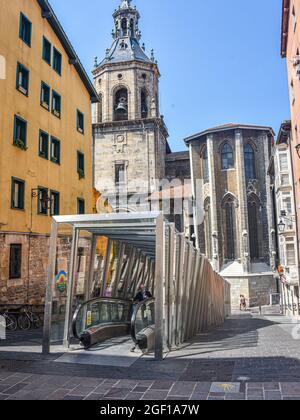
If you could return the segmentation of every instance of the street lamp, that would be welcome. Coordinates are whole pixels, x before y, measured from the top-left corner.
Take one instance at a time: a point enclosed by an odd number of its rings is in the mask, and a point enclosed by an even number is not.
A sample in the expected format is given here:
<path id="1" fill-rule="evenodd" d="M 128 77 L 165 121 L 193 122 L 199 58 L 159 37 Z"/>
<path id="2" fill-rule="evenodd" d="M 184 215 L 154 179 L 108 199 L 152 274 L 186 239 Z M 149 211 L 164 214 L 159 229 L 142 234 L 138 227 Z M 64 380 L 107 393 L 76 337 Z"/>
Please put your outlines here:
<path id="1" fill-rule="evenodd" d="M 279 232 L 283 233 L 285 230 L 286 225 L 285 224 L 283 220 L 281 219 L 280 223 L 278 224 Z"/>

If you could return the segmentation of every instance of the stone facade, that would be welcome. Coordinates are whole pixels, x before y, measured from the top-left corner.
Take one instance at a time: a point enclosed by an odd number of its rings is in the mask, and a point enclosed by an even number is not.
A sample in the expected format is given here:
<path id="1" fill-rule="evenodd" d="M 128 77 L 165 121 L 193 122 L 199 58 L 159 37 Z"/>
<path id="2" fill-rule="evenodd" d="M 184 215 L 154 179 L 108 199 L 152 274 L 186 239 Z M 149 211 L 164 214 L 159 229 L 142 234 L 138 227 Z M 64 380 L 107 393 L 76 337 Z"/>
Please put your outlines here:
<path id="1" fill-rule="evenodd" d="M 196 189 L 196 184 L 200 182 L 202 193 L 201 198 L 204 203 L 197 203 L 196 213 L 204 209 L 204 220 L 196 214 L 195 232 L 197 245 L 209 258 L 214 268 L 232 283 L 232 307 L 239 307 L 239 298 L 241 294 L 245 295 L 251 307 L 258 304 L 267 305 L 270 301 L 270 294 L 278 292 L 277 286 L 273 276 L 273 271 L 275 264 L 275 248 L 271 192 L 269 179 L 267 173 L 272 141 L 274 136 L 273 130 L 267 127 L 249 126 L 234 124 L 230 124 L 214 128 L 187 138 L 186 142 L 189 146 L 192 165 L 194 196 Z"/>
<path id="2" fill-rule="evenodd" d="M 48 263 L 49 241 L 49 235 L 20 234 L 16 233 L 9 234 L 0 232 L 0 305 L 22 305 L 27 304 L 39 306 L 44 304 L 45 300 L 46 279 L 46 275 Z M 71 236 L 60 236 L 58 240 L 57 259 L 57 273 L 63 270 L 68 274 L 71 248 Z M 21 275 L 19 279 L 11 279 L 9 274 L 10 270 L 10 244 L 18 244 L 22 245 L 21 265 Z M 84 266 L 84 271 L 88 263 L 89 257 L 90 244 L 89 240 L 82 238 L 79 243 L 79 248 L 83 249 L 79 257 L 84 260 L 78 262 L 79 272 L 77 273 L 78 277 Z M 60 300 L 60 294 L 56 292 L 56 300 Z"/>
<path id="3" fill-rule="evenodd" d="M 145 197 L 157 190 L 159 181 L 165 177 L 165 157 L 169 149 L 167 141 L 168 133 L 163 118 L 160 114 L 159 107 L 159 81 L 160 73 L 152 52 L 150 59 L 146 53 L 144 47 L 140 45 L 140 32 L 138 28 L 139 16 L 138 10 L 125 1 L 119 7 L 113 15 L 115 26 L 113 33 L 113 45 L 107 52 L 105 58 L 100 64 L 96 63 L 93 73 L 95 86 L 101 99 L 100 104 L 95 105 L 94 114 L 94 159 L 95 187 L 104 197 L 108 198 L 110 203 L 115 210 L 134 211 L 135 205 L 126 201 L 134 196 L 133 202 L 141 197 Z"/>
<path id="4" fill-rule="evenodd" d="M 167 154 L 166 159 L 166 178 L 170 180 L 176 179 L 185 180 L 189 180 L 191 177 L 190 158 L 188 150 L 187 151 L 177 152 Z"/>

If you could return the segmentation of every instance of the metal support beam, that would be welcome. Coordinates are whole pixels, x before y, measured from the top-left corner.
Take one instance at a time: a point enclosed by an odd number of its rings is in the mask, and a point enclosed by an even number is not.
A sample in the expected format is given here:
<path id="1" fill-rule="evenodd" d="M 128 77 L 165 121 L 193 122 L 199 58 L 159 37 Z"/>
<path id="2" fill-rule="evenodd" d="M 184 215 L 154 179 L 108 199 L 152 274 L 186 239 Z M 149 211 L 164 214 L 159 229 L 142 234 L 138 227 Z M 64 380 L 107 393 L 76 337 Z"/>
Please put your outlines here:
<path id="1" fill-rule="evenodd" d="M 163 328 L 164 320 L 163 308 L 164 302 L 164 295 L 165 273 L 165 225 L 162 213 L 156 220 L 156 255 L 155 278 L 155 345 L 155 360 L 163 360 L 163 348 L 164 326 Z"/>
<path id="2" fill-rule="evenodd" d="M 73 301 L 74 295 L 75 286 L 76 264 L 77 256 L 78 252 L 79 232 L 80 231 L 76 228 L 73 229 L 72 243 L 70 263 L 69 268 L 68 281 L 67 298 L 65 318 L 64 334 L 63 345 L 64 347 L 69 348 L 70 342 L 70 326 L 72 318 Z"/>
<path id="3" fill-rule="evenodd" d="M 45 303 L 44 326 L 43 333 L 43 337 L 42 350 L 43 354 L 50 354 L 51 325 L 52 319 L 52 304 L 53 290 L 55 282 L 56 252 L 57 254 L 57 244 L 58 226 L 55 220 L 53 220 L 51 230 L 50 244 L 48 264 L 47 275 L 47 281 Z"/>

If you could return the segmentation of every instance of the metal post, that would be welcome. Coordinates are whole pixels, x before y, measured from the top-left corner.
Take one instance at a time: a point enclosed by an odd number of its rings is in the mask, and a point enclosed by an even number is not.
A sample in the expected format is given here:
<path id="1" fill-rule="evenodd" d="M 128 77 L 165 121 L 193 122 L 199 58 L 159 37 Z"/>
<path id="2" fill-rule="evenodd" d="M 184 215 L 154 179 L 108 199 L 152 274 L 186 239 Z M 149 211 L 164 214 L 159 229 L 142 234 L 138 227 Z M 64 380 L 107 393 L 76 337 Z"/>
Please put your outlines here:
<path id="1" fill-rule="evenodd" d="M 58 227 L 56 221 L 53 219 L 52 221 L 50 243 L 49 256 L 47 274 L 47 282 L 45 302 L 44 326 L 43 333 L 43 337 L 42 350 L 43 354 L 50 354 L 50 345 L 52 314 L 52 301 L 55 273 L 56 262 L 57 244 Z"/>
<path id="2" fill-rule="evenodd" d="M 155 360 L 163 360 L 163 337 L 164 335 L 163 322 L 164 314 L 163 316 L 164 293 L 165 271 L 165 231 L 164 233 L 165 226 L 163 216 L 162 214 L 157 217 L 156 223 L 156 255 L 155 278 L 155 344 Z"/>
<path id="3" fill-rule="evenodd" d="M 79 231 L 77 228 L 73 228 L 73 232 L 72 243 L 70 263 L 69 270 L 68 281 L 67 300 L 65 317 L 64 336 L 63 343 L 64 347 L 69 348 L 70 338 L 70 327 L 72 315 L 73 301 L 75 285 L 75 272 L 76 262 L 78 250 L 79 235 Z"/>
<path id="4" fill-rule="evenodd" d="M 121 274 L 123 263 L 124 256 L 125 250 L 125 245 L 122 241 L 119 245 L 118 259 L 117 266 L 114 283 L 113 286 L 112 296 L 115 297 L 117 297 L 118 288 L 120 281 Z"/>
<path id="5" fill-rule="evenodd" d="M 174 318 L 174 309 L 175 291 L 175 287 L 174 283 L 176 254 L 175 243 L 175 224 L 171 223 L 169 229 L 169 270 L 168 268 L 169 274 L 169 296 L 168 300 L 169 304 L 168 313 L 168 319 L 169 323 L 168 328 L 168 345 L 171 350 L 175 342 L 174 325 L 175 325 Z"/>
<path id="6" fill-rule="evenodd" d="M 92 242 L 90 256 L 89 268 L 89 272 L 87 282 L 85 279 L 85 301 L 87 301 L 90 299 L 92 290 L 91 290 L 93 282 L 94 274 L 94 266 L 95 262 L 96 246 L 97 239 L 96 235 L 92 235 Z"/>
<path id="7" fill-rule="evenodd" d="M 103 297 L 105 293 L 109 271 L 110 261 L 112 245 L 112 241 L 113 240 L 109 239 L 108 240 L 105 259 L 104 266 L 103 279 L 102 277 L 101 287 L 100 296 Z"/>

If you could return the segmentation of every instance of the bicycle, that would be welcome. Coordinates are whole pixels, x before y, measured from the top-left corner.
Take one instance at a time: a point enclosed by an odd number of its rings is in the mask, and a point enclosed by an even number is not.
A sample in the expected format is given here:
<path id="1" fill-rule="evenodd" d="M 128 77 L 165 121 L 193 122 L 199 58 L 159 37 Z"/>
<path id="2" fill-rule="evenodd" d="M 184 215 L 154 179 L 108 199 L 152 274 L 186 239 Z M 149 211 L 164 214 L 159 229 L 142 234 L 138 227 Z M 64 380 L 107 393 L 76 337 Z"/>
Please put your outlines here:
<path id="1" fill-rule="evenodd" d="M 40 328 L 41 324 L 41 321 L 39 316 L 30 309 L 28 307 L 24 307 L 21 314 L 19 315 L 18 320 L 18 325 L 21 330 L 26 331 L 28 331 L 32 326 L 35 330 L 36 329 Z"/>
<path id="2" fill-rule="evenodd" d="M 6 329 L 9 331 L 13 332 L 17 330 L 18 326 L 17 318 L 12 314 L 7 311 L 9 310 L 5 310 L 5 312 L 1 313 L 1 316 L 4 317 L 6 324 Z"/>

